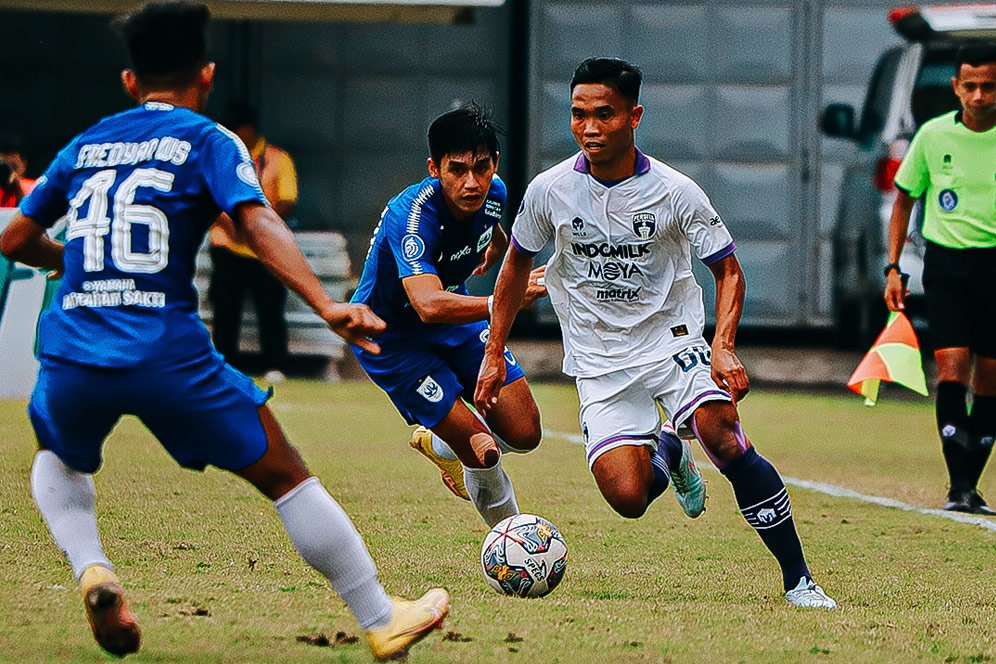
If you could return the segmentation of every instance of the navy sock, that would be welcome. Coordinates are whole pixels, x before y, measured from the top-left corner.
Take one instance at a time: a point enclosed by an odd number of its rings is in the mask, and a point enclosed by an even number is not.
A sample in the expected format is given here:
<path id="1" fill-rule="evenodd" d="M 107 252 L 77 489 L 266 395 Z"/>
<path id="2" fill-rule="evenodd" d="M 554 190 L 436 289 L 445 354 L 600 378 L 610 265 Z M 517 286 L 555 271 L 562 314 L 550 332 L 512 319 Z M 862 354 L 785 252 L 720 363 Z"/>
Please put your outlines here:
<path id="1" fill-rule="evenodd" d="M 812 579 L 792 517 L 790 500 L 783 481 L 774 466 L 758 453 L 754 447 L 750 447 L 746 452 L 728 464 L 722 472 L 732 484 L 738 505 L 747 522 L 753 527 L 779 563 L 783 577 L 783 583 L 786 591 L 795 587 L 801 577 Z"/>
<path id="2" fill-rule="evenodd" d="M 942 449 L 949 475 L 951 491 L 966 490 L 972 488 L 971 476 L 974 472 L 970 449 L 972 436 L 970 432 L 966 398 L 967 394 L 967 387 L 959 382 L 951 381 L 943 381 L 938 384 L 936 404 L 936 413 L 937 425 L 942 444 Z"/>
<path id="3" fill-rule="evenodd" d="M 647 499 L 648 504 L 663 494 L 668 488 L 670 481 L 670 471 L 665 460 L 656 452 L 651 454 L 651 461 L 654 477 L 653 482 L 649 489 Z"/>
<path id="4" fill-rule="evenodd" d="M 665 492 L 670 482 L 670 469 L 675 467 L 680 463 L 682 452 L 682 443 L 680 439 L 673 435 L 666 432 L 662 432 L 657 450 L 653 453 L 651 458 L 654 475 L 654 480 L 650 488 L 648 496 L 648 503 L 653 501 Z"/>
<path id="5" fill-rule="evenodd" d="M 975 395 L 969 419 L 969 426 L 973 436 L 973 447 L 971 451 L 971 474 L 967 477 L 972 487 L 976 487 L 992 451 L 996 434 L 996 396 L 983 396 Z"/>

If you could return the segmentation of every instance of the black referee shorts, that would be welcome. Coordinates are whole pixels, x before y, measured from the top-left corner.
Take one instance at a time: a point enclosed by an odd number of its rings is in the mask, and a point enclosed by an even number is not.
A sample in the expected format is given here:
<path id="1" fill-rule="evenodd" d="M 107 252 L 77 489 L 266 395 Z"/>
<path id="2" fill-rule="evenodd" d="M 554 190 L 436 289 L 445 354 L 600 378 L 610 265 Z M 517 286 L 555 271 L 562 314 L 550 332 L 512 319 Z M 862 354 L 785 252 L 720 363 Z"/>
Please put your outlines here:
<path id="1" fill-rule="evenodd" d="M 951 249 L 928 241 L 926 245 L 923 278 L 929 330 L 934 348 L 968 347 L 978 355 L 996 359 L 996 248 Z"/>

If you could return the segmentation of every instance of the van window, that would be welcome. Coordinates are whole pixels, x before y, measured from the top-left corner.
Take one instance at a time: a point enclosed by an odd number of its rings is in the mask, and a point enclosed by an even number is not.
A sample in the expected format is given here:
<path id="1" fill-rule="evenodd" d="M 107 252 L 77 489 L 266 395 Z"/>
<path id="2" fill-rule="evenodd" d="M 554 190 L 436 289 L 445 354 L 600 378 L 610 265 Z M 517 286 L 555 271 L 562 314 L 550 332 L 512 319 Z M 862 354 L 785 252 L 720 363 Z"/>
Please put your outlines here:
<path id="1" fill-rule="evenodd" d="M 934 49 L 927 52 L 918 74 L 911 99 L 911 109 L 917 128 L 928 120 L 956 109 L 960 108 L 959 101 L 952 88 L 951 79 L 955 73 L 954 63 L 956 58 L 956 50 L 952 48 Z"/>
<path id="2" fill-rule="evenodd" d="M 862 142 L 866 142 L 872 139 L 885 128 L 885 122 L 889 115 L 889 102 L 892 98 L 892 88 L 896 80 L 896 71 L 899 67 L 899 59 L 902 52 L 899 48 L 894 48 L 885 52 L 879 60 L 868 88 L 868 95 L 865 99 L 865 106 L 861 113 L 861 130 L 859 134 Z"/>

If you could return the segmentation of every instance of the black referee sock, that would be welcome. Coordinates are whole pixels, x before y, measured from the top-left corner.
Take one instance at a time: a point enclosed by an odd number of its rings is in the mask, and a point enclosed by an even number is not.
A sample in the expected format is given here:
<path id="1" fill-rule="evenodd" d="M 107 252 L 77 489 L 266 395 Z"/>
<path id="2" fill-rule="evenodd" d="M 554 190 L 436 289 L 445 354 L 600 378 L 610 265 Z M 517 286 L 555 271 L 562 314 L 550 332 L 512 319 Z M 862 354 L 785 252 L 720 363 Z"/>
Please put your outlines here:
<path id="1" fill-rule="evenodd" d="M 974 473 L 974 464 L 970 450 L 972 439 L 967 408 L 967 387 L 959 382 L 945 381 L 938 384 L 936 407 L 937 424 L 942 443 L 942 449 L 949 475 L 951 491 L 964 491 L 975 487 L 970 478 Z"/>
<path id="2" fill-rule="evenodd" d="M 812 578 L 804 558 L 801 542 L 796 531 L 791 511 L 791 506 L 785 486 L 776 468 L 756 451 L 754 447 L 749 447 L 747 451 L 724 468 L 722 472 L 732 484 L 738 505 L 745 519 L 756 531 L 778 562 L 782 571 L 785 591 L 795 588 L 801 577 Z"/>
<path id="3" fill-rule="evenodd" d="M 983 396 L 975 395 L 973 401 L 969 422 L 970 428 L 973 435 L 973 447 L 970 452 L 971 458 L 971 473 L 968 477 L 972 487 L 976 487 L 992 451 L 996 434 L 996 396 Z"/>

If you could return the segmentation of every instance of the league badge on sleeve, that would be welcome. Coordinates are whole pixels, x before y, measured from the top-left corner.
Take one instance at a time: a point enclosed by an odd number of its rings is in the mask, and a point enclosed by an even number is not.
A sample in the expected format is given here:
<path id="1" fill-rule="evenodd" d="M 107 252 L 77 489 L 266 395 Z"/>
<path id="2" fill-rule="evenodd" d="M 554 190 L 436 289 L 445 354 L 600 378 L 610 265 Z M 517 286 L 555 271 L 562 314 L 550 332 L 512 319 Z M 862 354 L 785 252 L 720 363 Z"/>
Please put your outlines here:
<path id="1" fill-rule="evenodd" d="M 656 215 L 651 212 L 641 212 L 633 215 L 633 231 L 642 239 L 648 239 L 656 232 Z"/>
<path id="2" fill-rule="evenodd" d="M 260 186 L 256 171 L 254 165 L 250 162 L 241 162 L 236 169 L 236 173 L 240 180 L 251 186 Z"/>
<path id="3" fill-rule="evenodd" d="M 406 234 L 402 240 L 402 246 L 403 254 L 406 260 L 413 261 L 419 259 L 425 253 L 425 244 L 420 236 L 413 234 Z"/>

